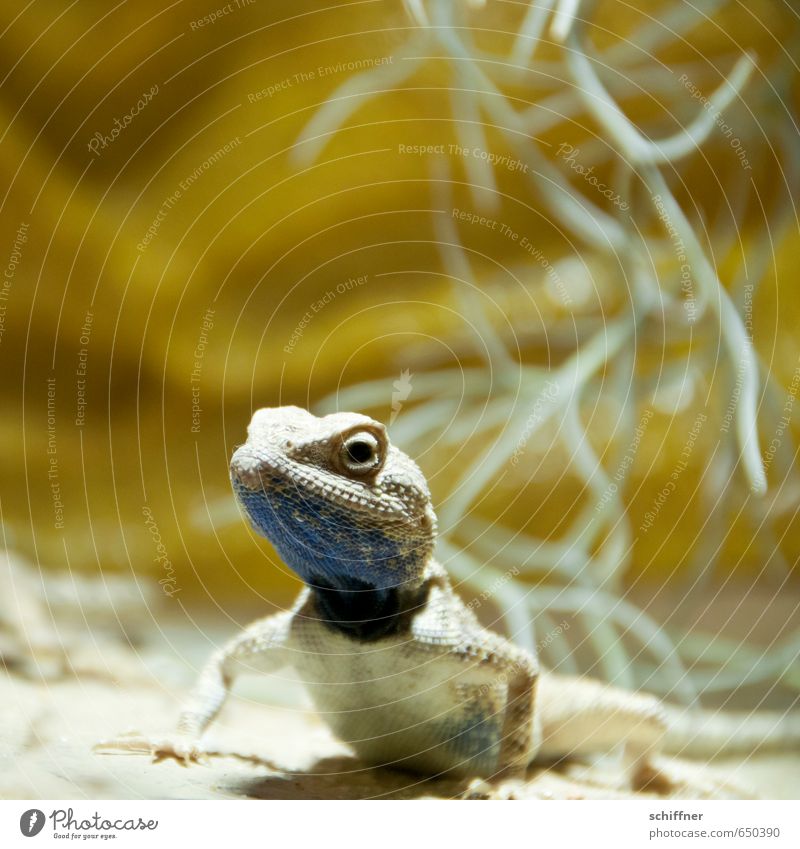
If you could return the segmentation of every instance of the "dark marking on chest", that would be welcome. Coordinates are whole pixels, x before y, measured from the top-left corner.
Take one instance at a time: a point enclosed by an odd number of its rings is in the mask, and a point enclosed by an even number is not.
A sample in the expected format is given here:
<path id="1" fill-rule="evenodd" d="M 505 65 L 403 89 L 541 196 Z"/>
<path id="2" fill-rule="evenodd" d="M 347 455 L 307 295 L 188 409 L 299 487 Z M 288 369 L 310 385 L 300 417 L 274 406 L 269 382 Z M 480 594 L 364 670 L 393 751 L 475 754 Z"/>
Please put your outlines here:
<path id="1" fill-rule="evenodd" d="M 403 590 L 397 587 L 379 588 L 353 578 L 343 579 L 338 586 L 333 586 L 324 578 L 316 576 L 309 582 L 311 587 L 319 617 L 327 626 L 339 631 L 352 638 L 364 642 L 369 642 L 407 630 L 413 614 L 425 604 L 429 589 L 428 583 L 413 591 Z"/>

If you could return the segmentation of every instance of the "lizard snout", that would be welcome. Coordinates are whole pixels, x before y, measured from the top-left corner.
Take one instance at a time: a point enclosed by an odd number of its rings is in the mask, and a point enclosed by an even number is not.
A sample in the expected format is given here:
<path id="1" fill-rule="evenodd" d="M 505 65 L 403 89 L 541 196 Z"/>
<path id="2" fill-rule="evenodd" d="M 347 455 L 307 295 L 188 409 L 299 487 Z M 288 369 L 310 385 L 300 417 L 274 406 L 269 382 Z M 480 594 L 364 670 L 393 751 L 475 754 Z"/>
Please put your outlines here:
<path id="1" fill-rule="evenodd" d="M 231 479 L 235 483 L 239 483 L 249 490 L 261 490 L 263 486 L 261 473 L 265 462 L 253 454 L 249 447 L 245 444 L 236 450 L 232 456 L 230 466 Z"/>

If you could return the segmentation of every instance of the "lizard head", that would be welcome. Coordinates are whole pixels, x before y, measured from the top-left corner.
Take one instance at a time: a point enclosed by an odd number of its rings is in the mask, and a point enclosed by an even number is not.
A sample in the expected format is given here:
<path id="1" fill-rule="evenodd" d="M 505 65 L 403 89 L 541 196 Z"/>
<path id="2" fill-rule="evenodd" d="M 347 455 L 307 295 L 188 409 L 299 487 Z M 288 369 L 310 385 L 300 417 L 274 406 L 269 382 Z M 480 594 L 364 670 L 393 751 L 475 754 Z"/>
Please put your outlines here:
<path id="1" fill-rule="evenodd" d="M 310 585 L 323 584 L 344 589 L 362 585 L 382 590 L 398 587 L 413 587 L 419 585 L 434 545 L 436 521 L 426 480 L 414 461 L 389 442 L 384 425 L 369 417 L 353 413 L 336 413 L 318 418 L 302 408 L 289 406 L 256 410 L 249 425 L 247 441 L 233 453 L 230 468 L 235 495 L 256 530 L 269 539 L 288 566 Z"/>

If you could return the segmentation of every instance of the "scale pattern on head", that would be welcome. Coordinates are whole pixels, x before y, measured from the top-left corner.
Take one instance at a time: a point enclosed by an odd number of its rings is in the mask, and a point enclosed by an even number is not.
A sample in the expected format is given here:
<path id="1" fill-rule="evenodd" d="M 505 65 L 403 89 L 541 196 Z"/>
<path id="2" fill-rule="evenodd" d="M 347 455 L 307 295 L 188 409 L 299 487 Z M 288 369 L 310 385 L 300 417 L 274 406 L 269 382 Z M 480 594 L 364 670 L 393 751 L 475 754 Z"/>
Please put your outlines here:
<path id="1" fill-rule="evenodd" d="M 318 418 L 302 408 L 289 406 L 257 410 L 249 424 L 247 442 L 235 451 L 231 461 L 231 476 L 235 493 L 255 529 L 270 540 L 289 567 L 311 586 L 317 583 L 345 590 L 361 586 L 382 589 L 418 586 L 434 545 L 436 522 L 425 477 L 410 458 L 390 444 L 383 424 L 356 413 L 337 413 Z"/>

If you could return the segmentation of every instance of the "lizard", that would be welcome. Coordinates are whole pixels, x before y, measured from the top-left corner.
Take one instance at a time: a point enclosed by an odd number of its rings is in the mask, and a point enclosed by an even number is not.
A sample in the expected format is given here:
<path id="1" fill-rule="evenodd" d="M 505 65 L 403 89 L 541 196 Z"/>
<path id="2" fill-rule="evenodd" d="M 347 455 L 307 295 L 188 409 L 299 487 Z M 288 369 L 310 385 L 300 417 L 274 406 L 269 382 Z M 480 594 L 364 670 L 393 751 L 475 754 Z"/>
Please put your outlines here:
<path id="1" fill-rule="evenodd" d="M 329 727 L 366 763 L 410 770 L 429 776 L 444 774 L 471 780 L 472 795 L 491 796 L 521 780 L 530 764 L 587 755 L 624 745 L 630 788 L 669 792 L 676 784 L 654 760 L 663 751 L 734 749 L 749 754 L 763 745 L 796 745 L 800 738 L 798 716 L 767 713 L 742 717 L 704 712 L 687 714 L 647 693 L 630 692 L 587 678 L 561 676 L 540 669 L 537 656 L 484 627 L 454 589 L 445 569 L 434 556 L 437 523 L 427 482 L 416 462 L 389 441 L 385 425 L 363 414 L 340 412 L 318 417 L 300 407 L 284 406 L 256 410 L 248 427 L 246 442 L 234 450 L 229 471 L 236 499 L 256 532 L 266 537 L 305 585 L 292 608 L 255 622 L 213 654 L 201 674 L 178 723 L 177 735 L 143 743 L 157 758 L 173 757 L 184 763 L 202 759 L 201 735 L 219 712 L 237 676 L 244 671 L 272 673 L 287 665 L 295 668 Z M 139 750 L 143 738 L 120 739 L 112 747 Z"/>

